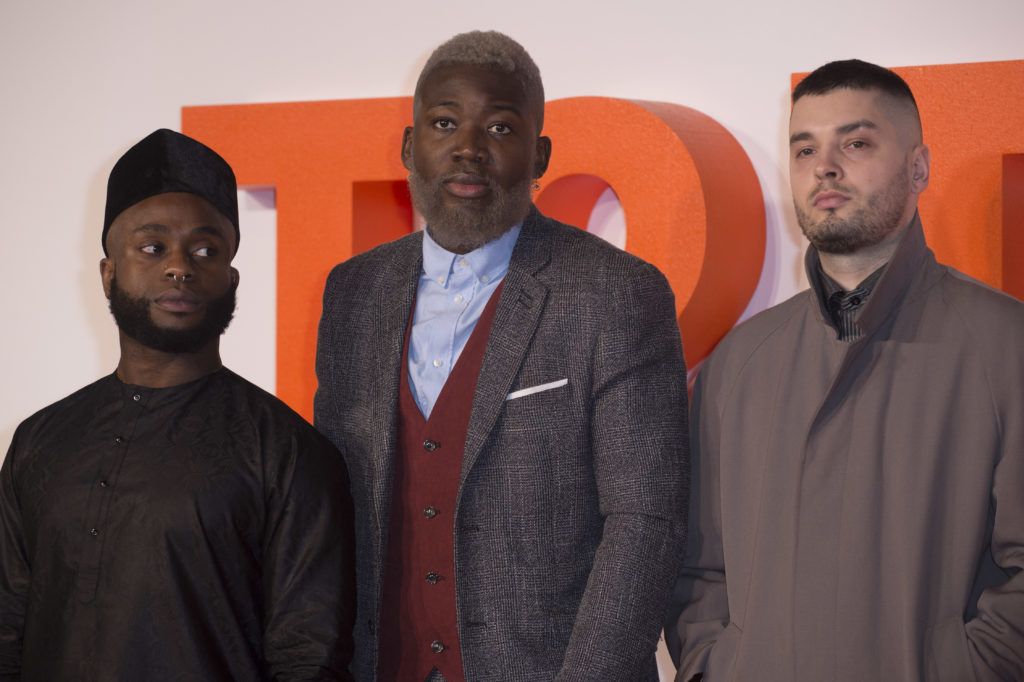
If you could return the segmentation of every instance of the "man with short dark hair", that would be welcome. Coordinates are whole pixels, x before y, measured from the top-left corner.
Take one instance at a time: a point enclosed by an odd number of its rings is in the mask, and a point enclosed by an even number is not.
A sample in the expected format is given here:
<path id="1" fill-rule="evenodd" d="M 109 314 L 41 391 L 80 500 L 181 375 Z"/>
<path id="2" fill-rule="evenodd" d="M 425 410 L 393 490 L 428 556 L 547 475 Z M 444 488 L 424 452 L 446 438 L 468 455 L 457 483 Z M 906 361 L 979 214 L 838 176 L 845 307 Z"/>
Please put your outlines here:
<path id="1" fill-rule="evenodd" d="M 0 473 L 0 680 L 348 680 L 354 601 L 353 525 L 347 472 L 341 454 L 285 404 L 220 365 L 219 338 L 233 315 L 238 273 L 231 265 L 239 240 L 236 186 L 231 168 L 215 151 L 179 133 L 159 129 L 125 152 L 109 176 L 103 238 L 102 283 L 119 330 L 121 356 L 115 372 L 35 414 L 18 427 Z"/>
<path id="2" fill-rule="evenodd" d="M 655 654 L 664 604 L 679 562 L 683 539 L 686 489 L 685 372 L 673 298 L 665 279 L 655 268 L 591 235 L 542 216 L 531 204 L 531 185 L 547 168 L 552 142 L 541 134 L 544 100 L 539 71 L 522 46 L 501 33 L 459 34 L 432 53 L 415 88 L 412 127 L 406 129 L 401 152 L 414 204 L 426 219 L 427 229 L 353 258 L 335 268 L 327 283 L 318 345 L 315 423 L 345 452 L 352 475 L 357 516 L 359 600 L 354 671 L 358 680 L 415 681 L 657 680 Z"/>
<path id="3" fill-rule="evenodd" d="M 752 318 L 729 334 L 698 374 L 691 415 L 695 486 L 689 513 L 694 529 L 665 630 L 682 680 L 901 680 L 1024 680 L 1024 349 L 1024 304 L 937 263 L 925 241 L 916 201 L 929 180 L 929 157 L 913 95 L 899 76 L 879 66 L 852 60 L 827 64 L 808 76 L 794 89 L 790 129 L 790 177 L 798 222 L 811 243 L 805 261 L 811 289 Z"/>

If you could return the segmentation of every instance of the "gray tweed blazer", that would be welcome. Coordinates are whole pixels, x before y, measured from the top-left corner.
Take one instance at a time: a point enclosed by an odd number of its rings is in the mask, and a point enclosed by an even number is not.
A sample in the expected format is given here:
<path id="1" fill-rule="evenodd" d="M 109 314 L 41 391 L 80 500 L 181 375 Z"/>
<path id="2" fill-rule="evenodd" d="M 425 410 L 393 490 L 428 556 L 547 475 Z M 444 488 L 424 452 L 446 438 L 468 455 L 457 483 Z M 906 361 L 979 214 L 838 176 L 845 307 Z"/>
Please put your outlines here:
<path id="1" fill-rule="evenodd" d="M 658 680 L 654 655 L 667 602 L 685 542 L 689 477 L 685 370 L 671 289 L 658 269 L 580 230 L 546 218 L 534 209 L 525 221 L 505 281 L 479 377 L 468 430 L 453 526 L 459 635 L 468 680 L 576 680 L 597 681 Z M 316 425 L 344 454 L 349 468 L 356 511 L 358 602 L 353 672 L 357 680 L 375 679 L 382 567 L 387 544 L 403 337 L 421 270 L 422 236 L 419 232 L 350 259 L 333 269 L 326 286 L 317 349 Z M 517 397 L 518 391 L 565 380 L 563 385 Z"/>

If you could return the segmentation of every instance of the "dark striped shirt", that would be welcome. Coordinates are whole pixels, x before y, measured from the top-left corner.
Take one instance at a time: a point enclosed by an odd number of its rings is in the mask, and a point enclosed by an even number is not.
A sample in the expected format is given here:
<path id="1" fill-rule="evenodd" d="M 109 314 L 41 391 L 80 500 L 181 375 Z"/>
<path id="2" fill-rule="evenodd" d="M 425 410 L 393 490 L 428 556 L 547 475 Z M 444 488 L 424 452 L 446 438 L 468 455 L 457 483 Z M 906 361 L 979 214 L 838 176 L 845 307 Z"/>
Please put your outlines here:
<path id="1" fill-rule="evenodd" d="M 854 342 L 863 334 L 856 322 L 857 317 L 860 310 L 866 302 L 885 269 L 885 265 L 878 268 L 855 288 L 847 291 L 821 269 L 820 260 L 818 270 L 824 296 L 825 307 L 828 311 L 832 322 L 837 331 L 839 340 L 847 342 Z"/>

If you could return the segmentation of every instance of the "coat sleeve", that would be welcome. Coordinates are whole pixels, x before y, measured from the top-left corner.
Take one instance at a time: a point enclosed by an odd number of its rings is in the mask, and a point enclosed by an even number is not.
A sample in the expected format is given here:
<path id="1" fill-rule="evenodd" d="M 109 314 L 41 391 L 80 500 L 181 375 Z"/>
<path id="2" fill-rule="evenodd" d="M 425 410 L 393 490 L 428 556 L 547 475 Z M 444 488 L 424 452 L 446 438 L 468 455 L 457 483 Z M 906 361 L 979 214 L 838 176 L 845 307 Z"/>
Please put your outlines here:
<path id="1" fill-rule="evenodd" d="M 685 367 L 671 290 L 663 276 L 652 266 L 639 264 L 613 297 L 613 304 L 594 349 L 591 436 L 594 470 L 603 530 L 562 665 L 558 680 L 637 680 L 646 671 L 651 671 L 669 590 L 678 569 L 686 533 L 685 515 L 688 481 Z"/>
<path id="2" fill-rule="evenodd" d="M 665 629 L 668 649 L 678 668 L 677 682 L 688 682 L 705 671 L 712 647 L 730 621 L 721 532 L 718 450 L 718 420 L 712 397 L 708 393 L 714 369 L 709 359 L 700 370 L 696 381 L 690 417 L 691 429 L 690 446 L 693 488 L 689 506 L 690 528 L 684 562 L 671 597 Z"/>
<path id="3" fill-rule="evenodd" d="M 18 449 L 19 433 L 16 433 L 0 470 L 0 680 L 20 680 L 23 634 L 30 579 L 30 568 L 22 525 L 22 519 L 15 482 L 14 468 Z"/>
<path id="4" fill-rule="evenodd" d="M 965 625 L 966 640 L 976 679 L 980 682 L 995 682 L 999 680 L 1024 680 L 1024 372 L 1021 368 L 1021 346 L 1014 344 L 1012 361 L 1004 354 L 1000 355 L 1006 393 L 996 398 L 1006 407 L 1001 411 L 1002 451 L 993 472 L 992 497 L 991 559 L 997 568 L 990 572 L 999 573 L 998 580 L 987 580 L 989 587 L 982 591 L 977 603 L 977 613 Z M 1017 333 L 1018 344 L 1024 335 Z"/>
<path id="5" fill-rule="evenodd" d="M 297 428 L 289 434 L 270 438 L 277 450 L 266 475 L 266 513 L 263 554 L 263 581 L 265 600 L 264 653 L 269 680 L 281 681 L 304 680 L 351 680 L 347 669 L 352 656 L 352 630 L 355 608 L 354 545 L 353 514 L 347 473 L 341 454 L 323 438 L 308 428 Z"/>

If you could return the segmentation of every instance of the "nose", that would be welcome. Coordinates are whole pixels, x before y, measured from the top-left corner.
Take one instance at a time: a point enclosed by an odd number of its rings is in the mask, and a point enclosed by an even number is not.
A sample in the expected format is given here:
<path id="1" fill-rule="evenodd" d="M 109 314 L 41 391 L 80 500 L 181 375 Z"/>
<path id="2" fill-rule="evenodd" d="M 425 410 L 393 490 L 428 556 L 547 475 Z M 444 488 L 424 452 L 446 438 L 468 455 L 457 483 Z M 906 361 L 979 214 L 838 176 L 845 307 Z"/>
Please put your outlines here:
<path id="1" fill-rule="evenodd" d="M 192 261 L 188 254 L 184 254 L 179 251 L 173 251 L 167 258 L 165 266 L 165 278 L 170 279 L 176 282 L 183 282 L 191 280 L 194 277 Z"/>
<path id="2" fill-rule="evenodd" d="M 453 140 L 454 144 L 452 152 L 453 159 L 457 161 L 469 161 L 477 163 L 483 163 L 488 159 L 486 132 L 471 125 L 464 125 L 458 129 Z"/>
<path id="3" fill-rule="evenodd" d="M 841 164 L 839 160 L 837 151 L 829 149 L 823 149 L 817 156 L 814 170 L 816 178 L 820 181 L 823 180 L 840 180 L 843 176 L 843 172 Z"/>

